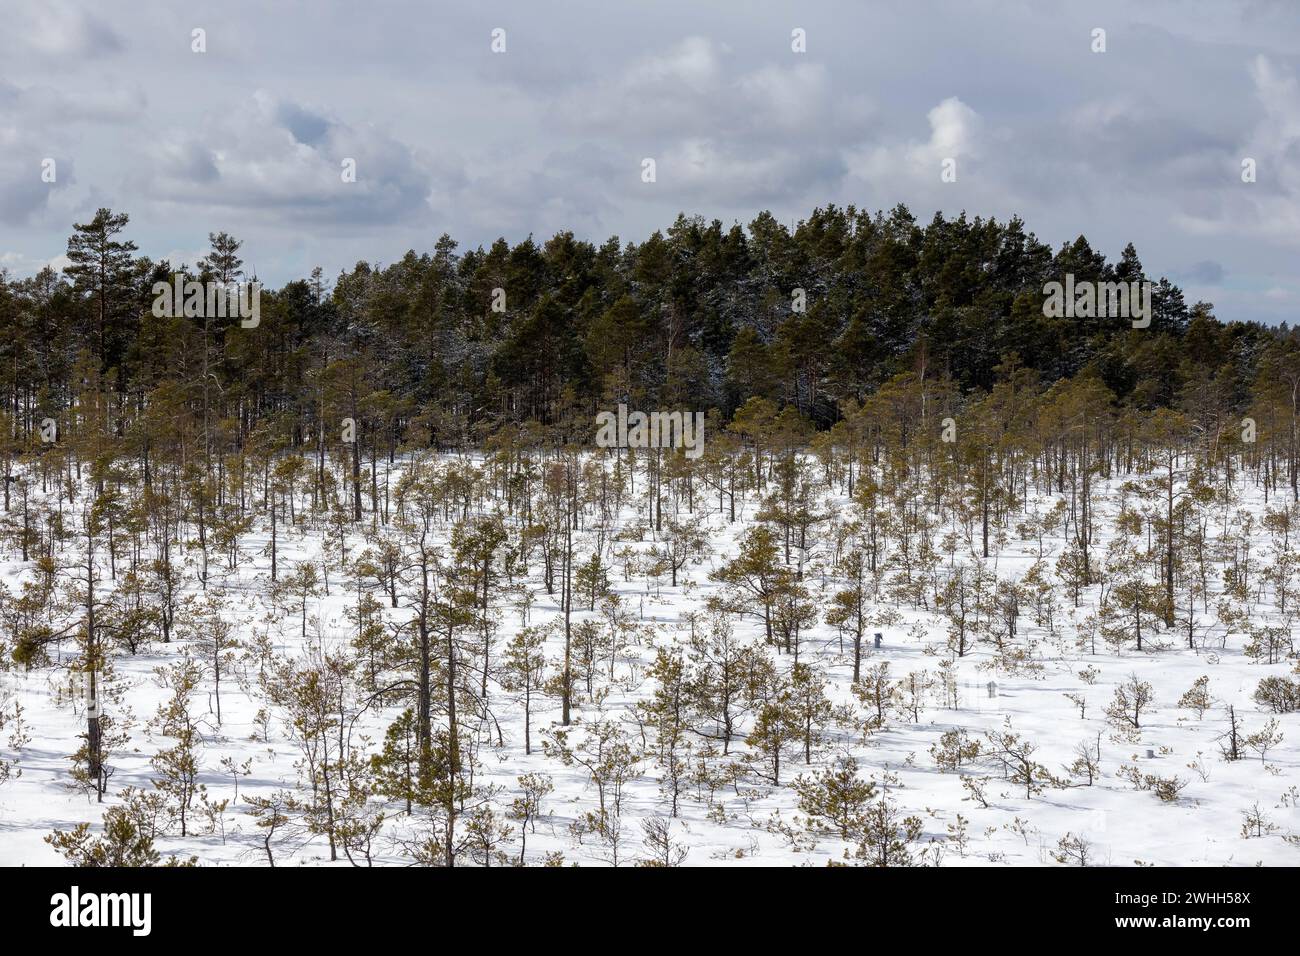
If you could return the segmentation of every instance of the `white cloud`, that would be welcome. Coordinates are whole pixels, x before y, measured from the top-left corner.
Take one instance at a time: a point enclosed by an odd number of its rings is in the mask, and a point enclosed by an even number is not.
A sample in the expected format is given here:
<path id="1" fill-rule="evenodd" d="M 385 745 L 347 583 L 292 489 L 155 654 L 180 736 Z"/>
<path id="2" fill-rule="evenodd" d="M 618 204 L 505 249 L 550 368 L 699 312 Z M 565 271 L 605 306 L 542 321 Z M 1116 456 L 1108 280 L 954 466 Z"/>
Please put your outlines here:
<path id="1" fill-rule="evenodd" d="M 658 87 L 679 85 L 699 93 L 706 93 L 716 88 L 723 76 L 721 58 L 727 47 L 704 37 L 692 36 L 686 38 L 669 51 L 641 59 L 630 68 L 623 80 L 623 85 L 630 90 L 647 90 Z"/>
<path id="2" fill-rule="evenodd" d="M 900 183 L 927 187 L 940 184 L 941 163 L 950 158 L 956 160 L 959 182 L 965 173 L 965 161 L 979 159 L 984 152 L 984 122 L 978 113 L 956 96 L 950 96 L 926 112 L 931 135 L 925 140 L 899 140 L 892 142 L 863 144 L 846 150 L 846 161 L 854 177 L 880 188 L 888 188 L 892 183 L 896 190 Z"/>
<path id="3" fill-rule="evenodd" d="M 927 143 L 912 148 L 913 157 L 919 162 L 932 162 L 951 157 L 971 158 L 979 155 L 978 135 L 982 120 L 977 113 L 958 98 L 954 96 L 946 99 L 928 112 L 927 116 L 931 129 L 931 136 Z"/>

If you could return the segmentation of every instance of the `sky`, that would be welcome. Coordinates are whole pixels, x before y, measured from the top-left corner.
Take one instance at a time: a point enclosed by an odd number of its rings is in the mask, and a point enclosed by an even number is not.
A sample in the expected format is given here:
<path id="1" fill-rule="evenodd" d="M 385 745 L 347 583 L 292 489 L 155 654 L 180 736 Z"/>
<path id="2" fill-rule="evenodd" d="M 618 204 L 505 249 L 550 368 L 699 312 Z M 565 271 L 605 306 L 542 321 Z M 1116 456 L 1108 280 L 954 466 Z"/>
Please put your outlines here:
<path id="1" fill-rule="evenodd" d="M 72 223 L 88 221 L 102 205 L 132 217 L 126 234 L 151 258 L 192 264 L 205 252 L 209 231 L 225 230 L 243 240 L 245 262 L 270 287 L 308 275 L 315 265 L 331 276 L 359 261 L 389 264 L 410 249 L 426 252 L 445 231 L 465 248 L 570 230 L 583 239 L 640 241 L 684 213 L 746 224 L 764 209 L 791 225 L 825 203 L 886 210 L 903 201 L 923 223 L 936 213 L 1021 218 L 1053 248 L 1082 234 L 1113 260 L 1131 240 L 1150 275 L 1166 275 L 1225 320 L 1290 321 L 1300 318 L 1300 4 L 1292 0 L 839 2 L 738 0 L 482 0 L 474 3 L 223 0 L 216 2 L 5 0 L 0 35 L 0 266 L 16 277 L 62 262 Z M 1245 159 L 1254 159 L 1255 182 L 1241 181 Z M 943 160 L 954 159 L 955 181 L 942 181 Z M 654 182 L 642 180 L 646 158 L 655 160 Z M 356 181 L 344 182 L 344 161 L 355 161 Z"/>

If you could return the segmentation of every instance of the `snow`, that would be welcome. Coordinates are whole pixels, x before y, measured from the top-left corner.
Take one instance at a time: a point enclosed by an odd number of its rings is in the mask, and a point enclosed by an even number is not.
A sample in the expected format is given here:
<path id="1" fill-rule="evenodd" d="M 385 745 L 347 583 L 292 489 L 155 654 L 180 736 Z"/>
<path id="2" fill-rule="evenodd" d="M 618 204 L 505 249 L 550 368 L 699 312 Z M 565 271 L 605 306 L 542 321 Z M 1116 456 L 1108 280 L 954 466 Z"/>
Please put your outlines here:
<path id="1" fill-rule="evenodd" d="M 1116 654 L 1099 641 L 1096 655 L 1075 648 L 1076 622 L 1096 607 L 1098 588 L 1088 588 L 1076 613 L 1058 582 L 1057 638 L 1033 625 L 1031 608 L 1020 619 L 1022 633 L 1038 641 L 1037 674 L 991 669 L 993 650 L 982 644 L 954 664 L 961 698 L 957 710 L 931 698 L 915 725 L 898 716 L 870 737 L 835 729 L 814 757 L 813 768 L 849 752 L 903 810 L 921 817 L 926 860 L 948 866 L 1058 865 L 1052 854 L 1066 833 L 1087 837 L 1096 863 L 1119 865 L 1295 865 L 1300 850 L 1282 837 L 1300 831 L 1300 809 L 1281 805 L 1284 790 L 1300 782 L 1300 737 L 1294 713 L 1278 718 L 1285 738 L 1266 756 L 1224 761 L 1217 740 L 1226 728 L 1225 705 L 1234 705 L 1249 734 L 1269 719 L 1250 698 L 1262 676 L 1289 674 L 1289 664 L 1261 665 L 1243 655 L 1244 636 L 1214 628 L 1214 594 L 1205 623 L 1213 640 L 1193 651 L 1182 634 L 1158 634 L 1166 649 Z M 179 658 L 183 641 L 114 659 L 121 701 L 104 700 L 104 712 L 120 716 L 128 706 L 135 720 L 128 752 L 112 759 L 114 772 L 104 806 L 68 788 L 71 760 L 85 726 L 82 702 L 64 667 L 0 671 L 0 705 L 11 714 L 17 702 L 32 740 L 16 752 L 0 733 L 0 754 L 22 772 L 0 786 L 0 865 L 56 865 L 62 861 L 43 837 L 86 821 L 97 831 L 102 813 L 126 786 L 150 788 L 150 756 L 171 742 L 144 727 L 166 695 L 153 671 Z M 232 678 L 222 689 L 223 724 L 216 726 L 209 681 L 194 695 L 195 712 L 204 718 L 200 779 L 213 799 L 231 798 L 220 833 L 159 837 L 157 846 L 164 854 L 196 855 L 202 865 L 264 865 L 260 837 L 241 798 L 296 785 L 298 754 L 277 711 L 267 743 L 254 717 L 266 704 L 253 684 L 242 690 Z M 798 799 L 789 782 L 810 769 L 793 750 L 783 762 L 781 787 L 751 776 L 717 794 L 723 810 L 712 812 L 688 787 L 672 836 L 688 849 L 684 865 L 821 864 L 842 858 L 848 845 L 826 834 L 793 843 L 769 824 L 795 822 Z M 502 811 L 520 791 L 515 778 L 527 772 L 549 773 L 556 785 L 526 846 L 530 864 L 555 851 L 568 863 L 608 865 L 608 851 L 590 836 L 577 843 L 568 826 L 597 802 L 587 774 L 542 753 L 543 730 L 559 720 L 559 701 L 548 697 L 534 700 L 533 754 L 524 756 L 522 710 L 493 680 L 489 694 L 506 744 L 481 747 L 481 782 L 502 788 L 493 801 Z M 752 524 L 759 505 L 751 496 L 734 526 L 701 488 L 695 502 L 709 529 L 713 555 L 684 571 L 676 588 L 638 576 L 628 583 L 616 564 L 610 581 L 628 608 L 656 633 L 643 645 L 629 648 L 600 711 L 616 720 L 654 689 L 644 674 L 657 646 L 681 642 L 688 616 L 721 590 L 708 574 L 736 553 L 737 539 Z M 214 559 L 212 585 L 228 589 L 240 640 L 266 629 L 277 651 L 293 658 L 312 648 L 346 648 L 352 628 L 344 614 L 357 593 L 332 566 L 329 595 L 312 601 L 306 642 L 297 615 L 268 603 L 267 527 L 261 524 L 242 541 L 239 568 L 226 575 Z M 1049 787 L 1032 797 L 988 766 L 987 809 L 969 799 L 958 772 L 941 772 L 928 752 L 945 729 L 964 728 L 975 738 L 1006 723 L 1040 747 L 1034 758 L 1062 778 L 1078 743 L 1101 737 L 1101 777 L 1094 786 Z M 887 628 L 882 648 L 868 651 L 865 665 L 886 660 L 895 679 L 946 660 L 946 620 L 937 613 L 902 606 L 901 625 Z M 625 862 L 644 856 L 638 821 L 667 813 L 657 767 L 648 759 L 627 789 L 622 812 Z M 1117 742 L 1103 712 L 1117 686 L 1132 674 L 1152 685 L 1156 697 L 1138 742 Z M 826 671 L 834 704 L 850 704 L 851 663 L 833 629 L 820 620 L 805 636 L 801 657 Z M 300 562 L 335 553 L 318 528 L 281 526 L 280 563 L 282 578 Z M 1121 764 L 1188 781 L 1178 800 L 1169 804 L 1117 777 Z M 1035 542 L 1012 539 L 990 563 L 1000 579 L 1019 576 L 1030 566 Z M 541 560 L 529 564 L 533 625 L 559 615 L 558 601 L 541 587 Z M 1098 487 L 1098 554 L 1104 555 L 1119 494 L 1117 480 Z M 280 849 L 276 865 L 329 865 L 325 839 L 317 836 L 295 854 Z M 1177 700 L 1203 674 L 1217 703 L 1200 719 Z M 1257 802 L 1278 830 L 1255 840 L 1241 837 L 1242 813 Z M 360 725 L 375 749 L 400 706 L 368 711 Z M 620 521 L 624 526 L 645 525 L 641 476 Z M 1263 515 L 1264 505 L 1256 488 L 1237 486 L 1231 506 Z M 34 570 L 7 553 L 0 575 L 12 590 Z M 520 624 L 518 611 L 504 602 L 496 658 Z M 810 567 L 807 581 L 821 610 L 837 586 Z M 375 864 L 408 863 L 391 840 L 377 840 Z M 762 621 L 749 616 L 732 621 L 738 634 L 761 643 Z M 947 838 L 959 814 L 970 821 L 964 854 Z M 236 785 L 218 766 L 227 756 L 253 770 Z M 386 836 L 399 835 L 410 823 L 394 803 L 385 827 Z M 406 622 L 412 612 L 383 601 L 387 621 Z M 1059 530 L 1045 540 L 1052 565 L 1063 545 Z M 1261 529 L 1251 547 L 1265 561 L 1269 538 Z M 1066 693 L 1083 694 L 1089 704 L 1083 720 Z M 584 723 L 599 715 L 585 700 L 575 714 Z M 199 591 L 191 554 L 185 593 Z M 563 650 L 554 632 L 546 648 L 552 662 Z M 844 515 L 851 503 L 836 492 L 828 500 Z M 1268 603 L 1255 608 L 1256 619 L 1279 618 Z M 517 822 L 514 838 L 501 848 L 511 858 L 519 853 Z M 584 533 L 575 563 L 590 553 L 590 533 Z M 1099 673 L 1090 686 L 1078 675 L 1089 665 Z M 1219 505 L 1215 524 L 1238 525 Z M 355 556 L 366 542 L 354 532 L 348 550 Z M 592 616 L 575 600 L 574 621 Z M 60 648 L 63 663 L 76 651 L 70 641 Z M 1054 502 L 1051 496 L 1030 503 L 1044 511 Z M 1199 758 L 1208 779 L 1188 767 Z M 445 542 L 452 526 L 437 529 Z M 648 533 L 640 549 L 656 544 Z"/>

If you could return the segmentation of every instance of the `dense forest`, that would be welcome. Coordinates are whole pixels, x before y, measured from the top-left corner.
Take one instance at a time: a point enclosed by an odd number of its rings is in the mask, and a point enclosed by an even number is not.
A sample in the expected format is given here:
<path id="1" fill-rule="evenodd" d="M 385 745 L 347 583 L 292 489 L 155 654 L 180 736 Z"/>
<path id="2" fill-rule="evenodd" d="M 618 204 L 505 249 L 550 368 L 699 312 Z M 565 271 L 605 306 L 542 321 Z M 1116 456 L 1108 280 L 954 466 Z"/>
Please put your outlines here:
<path id="1" fill-rule="evenodd" d="M 587 441 L 592 414 L 618 400 L 639 408 L 717 409 L 725 422 L 751 397 L 769 400 L 819 430 L 843 421 L 853 408 L 912 375 L 948 402 L 968 402 L 1015 377 L 1040 390 L 1080 375 L 1104 388 L 1117 406 L 1138 412 L 1166 406 L 1188 412 L 1195 428 L 1218 439 L 1226 419 L 1261 401 L 1271 422 L 1284 411 L 1289 428 L 1300 357 L 1289 331 L 1217 320 L 1209 303 L 1186 304 L 1176 285 L 1147 276 L 1131 244 L 1113 263 L 1081 237 L 1053 252 L 1020 223 L 937 216 L 924 227 L 901 205 L 888 214 L 821 208 L 791 231 L 764 212 L 745 228 L 684 217 L 639 243 L 582 242 L 570 234 L 461 252 L 450 236 L 385 268 L 360 262 L 328 287 L 321 273 L 262 293 L 261 321 L 254 329 L 210 318 L 153 316 L 153 284 L 180 275 L 205 281 L 247 279 L 237 239 L 213 233 L 211 254 L 186 271 L 136 254 L 126 215 L 102 210 L 68 240 L 69 268 L 0 283 L 0 385 L 6 394 L 5 458 L 37 446 L 41 419 L 56 418 L 70 440 L 120 440 L 143 454 L 202 441 L 208 453 L 330 440 L 342 416 L 355 420 L 365 449 L 476 444 L 506 424 L 532 423 L 547 439 Z M 1070 273 L 1080 281 L 1153 281 L 1152 325 L 1138 330 L 1123 322 L 1044 317 L 1043 285 Z"/>

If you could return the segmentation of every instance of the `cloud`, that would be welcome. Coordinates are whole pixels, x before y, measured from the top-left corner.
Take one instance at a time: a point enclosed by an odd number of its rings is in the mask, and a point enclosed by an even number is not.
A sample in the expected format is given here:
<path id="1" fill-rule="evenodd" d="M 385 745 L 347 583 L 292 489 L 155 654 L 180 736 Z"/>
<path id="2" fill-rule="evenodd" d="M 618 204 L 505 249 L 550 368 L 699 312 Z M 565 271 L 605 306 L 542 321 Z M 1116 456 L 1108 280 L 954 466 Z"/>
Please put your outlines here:
<path id="1" fill-rule="evenodd" d="M 1300 138 L 1300 90 L 1295 76 L 1280 69 L 1268 57 L 1261 54 L 1256 56 L 1250 65 L 1249 71 L 1256 93 L 1267 117 L 1257 130 L 1256 142 L 1271 155 L 1289 150 Z"/>
<path id="2" fill-rule="evenodd" d="M 982 122 L 978 114 L 955 96 L 946 99 L 928 112 L 927 116 L 931 129 L 931 136 L 927 143 L 911 148 L 916 161 L 933 163 L 949 157 L 979 157 L 978 135 Z"/>
<path id="3" fill-rule="evenodd" d="M 367 122 L 355 124 L 325 117 L 320 111 L 258 91 L 249 107 L 220 116 L 207 116 L 195 133 L 152 151 L 132 188 L 162 203 L 209 208 L 230 215 L 338 228 L 360 225 L 382 225 L 428 217 L 428 197 L 435 184 L 429 168 L 413 149 Z M 356 181 L 343 181 L 344 161 L 355 162 Z"/>
<path id="4" fill-rule="evenodd" d="M 116 54 L 126 48 L 123 39 L 109 22 L 95 13 L 62 0 L 29 0 L 6 12 L 6 33 L 10 38 L 5 47 L 28 50 L 54 59 L 92 59 Z"/>
<path id="5" fill-rule="evenodd" d="M 644 185 L 646 190 L 665 189 L 685 208 L 687 203 L 718 203 L 759 207 L 837 183 L 848 170 L 837 151 L 796 145 L 788 148 L 750 149 L 743 145 L 703 138 L 692 138 L 673 144 L 657 159 L 657 183 Z"/>
<path id="6" fill-rule="evenodd" d="M 825 64 L 790 55 L 783 60 L 741 69 L 728 45 L 704 36 L 688 36 L 658 51 L 637 57 L 607 79 L 568 90 L 550 112 L 556 123 L 572 134 L 602 142 L 610 175 L 602 184 L 588 179 L 567 184 L 568 191 L 600 192 L 602 210 L 667 202 L 675 210 L 711 210 L 731 206 L 765 207 L 786 198 L 829 194 L 837 189 L 847 170 L 838 145 L 852 135 L 853 123 L 864 115 L 864 100 L 856 95 L 846 102 L 836 122 L 836 100 Z M 657 183 L 641 183 L 641 160 L 648 157 L 657 161 Z"/>
<path id="7" fill-rule="evenodd" d="M 0 126 L 0 222 L 19 226 L 28 224 L 38 212 L 47 208 L 54 194 L 74 182 L 72 161 L 59 156 L 48 156 L 42 143 L 15 127 Z M 46 160 L 53 160 L 54 183 L 45 181 L 43 175 Z"/>
<path id="8" fill-rule="evenodd" d="M 690 36 L 665 53 L 643 58 L 629 69 L 622 83 L 632 90 L 669 87 L 675 91 L 679 88 L 698 93 L 707 93 L 716 88 L 723 74 L 720 56 L 726 52 L 726 46 L 701 36 Z"/>
<path id="9" fill-rule="evenodd" d="M 542 235 L 561 230 L 600 232 L 613 223 L 617 209 L 611 198 L 610 182 L 615 182 L 624 163 L 619 154 L 593 142 L 581 142 L 571 147 L 550 151 L 535 157 L 500 156 L 469 168 L 454 156 L 443 156 L 434 175 L 436 185 L 428 199 L 436 220 L 442 223 L 454 218 L 481 236 L 509 235 L 520 238 L 531 233 Z"/>
<path id="10" fill-rule="evenodd" d="M 275 107 L 276 120 L 292 134 L 299 143 L 314 147 L 323 141 L 332 124 L 327 118 L 291 102 L 284 102 Z"/>
<path id="11" fill-rule="evenodd" d="M 56 271 L 61 271 L 72 263 L 65 253 L 48 259 L 35 258 L 19 251 L 5 251 L 0 253 L 0 272 L 10 272 L 16 275 L 31 275 L 48 266 Z"/>
<path id="12" fill-rule="evenodd" d="M 1220 134 L 1189 124 L 1153 100 L 1126 91 L 1103 99 L 1090 100 L 1071 111 L 1065 119 L 1060 140 L 1064 156 L 1074 157 L 1073 165 L 1086 167 L 1090 174 L 1119 177 L 1141 170 L 1150 178 L 1160 175 L 1172 175 L 1175 182 L 1188 183 L 1194 175 L 1196 183 L 1209 186 L 1216 178 L 1206 158 L 1224 156 L 1232 144 Z"/>
<path id="13" fill-rule="evenodd" d="M 606 80 L 574 86 L 558 99 L 550 115 L 566 128 L 587 134 L 636 138 L 652 147 L 695 139 L 743 138 L 750 143 L 778 143 L 798 131 L 820 138 L 840 136 L 840 129 L 832 121 L 835 102 L 825 64 L 791 56 L 786 63 L 740 68 L 726 44 L 701 36 L 690 36 L 657 53 L 640 57 Z"/>
<path id="14" fill-rule="evenodd" d="M 912 188 L 922 187 L 928 195 L 932 187 L 942 185 L 940 177 L 944 160 L 956 159 L 958 182 L 967 174 L 967 162 L 979 160 L 985 153 L 985 123 L 978 113 L 955 95 L 943 100 L 928 111 L 926 117 L 930 130 L 929 138 L 864 144 L 849 148 L 845 154 L 846 165 L 853 176 L 883 191 L 903 183 Z"/>
<path id="15" fill-rule="evenodd" d="M 115 127 L 133 124 L 147 102 L 141 89 L 94 89 L 74 95 L 45 84 L 22 86 L 0 80 L 0 222 L 27 227 L 42 220 L 70 214 L 78 205 L 71 188 L 77 184 L 76 170 L 81 152 L 79 132 L 86 127 Z M 44 179 L 47 161 L 53 161 L 54 182 Z"/>
<path id="16" fill-rule="evenodd" d="M 1174 218 L 1177 223 L 1195 235 L 1265 238 L 1294 246 L 1300 242 L 1300 87 L 1294 74 L 1275 63 L 1272 58 L 1259 54 L 1247 65 L 1256 104 L 1262 115 L 1246 139 L 1236 149 L 1219 158 L 1217 189 L 1201 194 L 1192 208 Z M 1242 181 L 1242 164 L 1247 158 L 1254 161 L 1256 182 Z"/>
<path id="17" fill-rule="evenodd" d="M 1189 281 L 1202 285 L 1220 285 L 1226 277 L 1226 270 L 1220 263 L 1210 260 L 1202 260 L 1191 265 L 1184 270 L 1182 274 Z"/>
<path id="18" fill-rule="evenodd" d="M 742 76 L 736 82 L 740 105 L 755 122 L 779 133 L 817 130 L 824 133 L 834 96 L 825 64 L 801 62 L 793 66 L 782 67 L 768 66 Z M 847 117 L 840 115 L 841 123 Z"/>
<path id="19" fill-rule="evenodd" d="M 61 130 L 74 123 L 115 125 L 135 122 L 147 107 L 148 101 L 143 88 L 125 89 L 88 89 L 72 94 L 45 84 L 21 87 L 0 80 L 0 116 L 31 130 Z"/>

